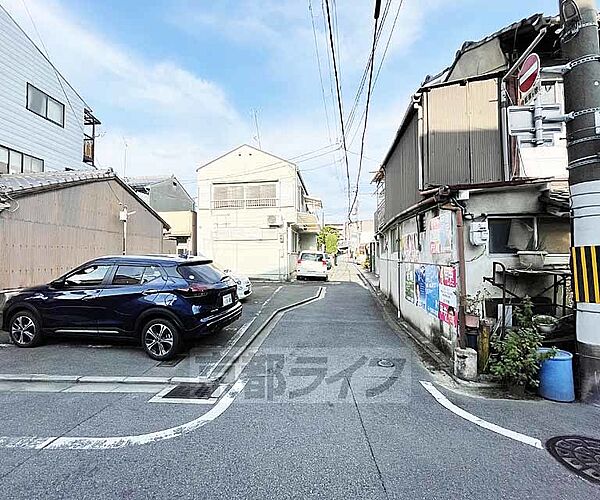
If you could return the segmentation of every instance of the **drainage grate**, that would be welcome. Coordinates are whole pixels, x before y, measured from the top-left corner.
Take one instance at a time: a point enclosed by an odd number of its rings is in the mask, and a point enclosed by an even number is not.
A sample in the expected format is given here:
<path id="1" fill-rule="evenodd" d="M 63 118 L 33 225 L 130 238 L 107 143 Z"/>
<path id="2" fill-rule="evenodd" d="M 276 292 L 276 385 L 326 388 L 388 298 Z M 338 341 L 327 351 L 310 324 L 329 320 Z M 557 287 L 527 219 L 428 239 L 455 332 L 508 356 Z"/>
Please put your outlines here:
<path id="1" fill-rule="evenodd" d="M 178 365 L 179 363 L 185 359 L 185 356 L 177 356 L 174 358 L 169 360 L 163 361 L 158 363 L 157 366 L 164 367 L 174 367 Z"/>
<path id="2" fill-rule="evenodd" d="M 182 384 L 175 387 L 170 391 L 162 396 L 164 398 L 187 399 L 209 399 L 219 386 L 218 382 L 209 384 Z"/>
<path id="3" fill-rule="evenodd" d="M 547 440 L 546 447 L 553 457 L 566 467 L 580 476 L 593 483 L 600 484 L 600 440 L 581 436 L 558 436 Z"/>

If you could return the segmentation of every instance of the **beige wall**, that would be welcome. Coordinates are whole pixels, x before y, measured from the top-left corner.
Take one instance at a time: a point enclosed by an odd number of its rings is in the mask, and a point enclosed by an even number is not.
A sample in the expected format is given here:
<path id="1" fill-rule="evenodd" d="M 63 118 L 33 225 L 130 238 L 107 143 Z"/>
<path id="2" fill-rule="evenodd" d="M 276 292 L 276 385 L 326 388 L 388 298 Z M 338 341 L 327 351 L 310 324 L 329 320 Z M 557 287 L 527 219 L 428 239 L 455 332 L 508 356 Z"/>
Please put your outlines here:
<path id="1" fill-rule="evenodd" d="M 163 252 L 162 240 L 163 226 L 141 203 L 115 181 L 111 180 L 96 182 L 35 194 L 17 199 L 19 206 L 15 213 L 0 212 L 0 289 L 33 285 L 47 282 L 89 259 L 108 254 L 122 254 L 123 225 L 119 218 L 120 202 L 126 204 L 129 212 L 136 211 L 128 218 L 128 254 Z"/>
<path id="2" fill-rule="evenodd" d="M 171 212 L 159 212 L 159 214 L 171 227 L 170 232 L 170 236 L 177 237 L 187 237 L 188 239 L 185 249 L 190 253 L 195 254 L 197 253 L 197 215 L 195 211 L 173 211 Z M 177 253 L 178 246 L 175 242 L 173 253 Z M 172 246 L 168 244 L 170 248 Z"/>
<path id="3" fill-rule="evenodd" d="M 212 258 L 221 266 L 250 276 L 277 279 L 289 277 L 290 267 L 289 262 L 288 223 L 297 223 L 299 181 L 293 164 L 248 146 L 243 146 L 201 168 L 198 172 L 198 252 Z M 234 209 L 224 209 L 212 210 L 212 186 L 216 183 L 234 183 L 237 182 L 277 182 L 277 206 L 268 208 Z M 269 227 L 268 216 L 279 216 L 283 224 L 279 227 Z"/>

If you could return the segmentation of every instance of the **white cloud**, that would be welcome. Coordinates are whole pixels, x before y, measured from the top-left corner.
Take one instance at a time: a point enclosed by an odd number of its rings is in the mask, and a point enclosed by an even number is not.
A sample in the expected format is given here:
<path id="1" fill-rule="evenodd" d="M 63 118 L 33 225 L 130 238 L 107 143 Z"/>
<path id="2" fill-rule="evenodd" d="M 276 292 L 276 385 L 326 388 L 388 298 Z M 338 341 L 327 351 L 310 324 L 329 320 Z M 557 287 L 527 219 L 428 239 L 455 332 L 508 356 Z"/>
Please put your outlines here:
<path id="1" fill-rule="evenodd" d="M 122 172 L 127 141 L 127 174 L 176 173 L 194 195 L 195 167 L 243 142 L 250 142 L 254 133 L 248 113 L 237 109 L 223 88 L 224 82 L 212 81 L 210 75 L 199 75 L 168 59 L 156 60 L 109 40 L 94 19 L 78 18 L 58 0 L 25 0 L 55 64 L 86 100 L 103 122 L 102 135 L 98 140 L 97 155 L 99 164 Z M 280 156 L 292 157 L 325 145 L 328 141 L 315 61 L 313 36 L 307 2 L 296 0 L 235 0 L 235 8 L 230 4 L 169 3 L 165 15 L 171 13 L 170 21 L 190 34 L 213 30 L 235 45 L 250 46 L 264 56 L 249 78 L 270 80 L 270 86 L 256 99 L 266 103 L 260 114 L 261 135 L 264 149 Z M 348 111 L 368 55 L 373 24 L 372 3 L 361 0 L 346 0 L 336 4 L 344 95 Z M 366 155 L 380 161 L 389 146 L 406 106 L 406 95 L 376 94 L 369 126 Z M 339 165 L 311 170 L 326 163 L 332 157 L 322 157 L 298 166 L 308 170 L 304 175 L 311 193 L 324 199 L 326 211 L 332 218 L 343 219 L 345 208 L 345 169 Z M 416 42 L 422 30 L 425 16 L 430 10 L 449 3 L 449 0 L 405 0 L 386 61 L 386 70 Z M 3 0 L 3 5 L 39 45 L 38 40 L 21 0 Z M 327 81 L 326 48 L 328 41 L 325 36 L 320 0 L 312 0 L 324 76 Z M 379 47 L 383 50 L 399 0 L 393 0 Z M 361 184 L 366 195 L 370 190 L 368 182 L 377 163 L 366 160 Z M 370 218 L 374 207 L 367 196 L 361 196 L 361 217 Z M 336 138 L 332 96 L 327 96 L 332 140 Z M 356 174 L 356 156 L 350 154 L 352 183 Z M 351 150 L 358 151 L 360 142 L 358 138 Z"/>
<path id="2" fill-rule="evenodd" d="M 97 146 L 97 158 L 100 165 L 122 172 L 124 153 L 124 136 L 128 144 L 128 174 L 139 174 L 173 172 L 182 177 L 193 177 L 197 163 L 231 145 L 231 137 L 240 137 L 247 133 L 245 125 L 226 95 L 218 84 L 195 74 L 168 60 L 148 60 L 128 48 L 113 43 L 89 27 L 91 23 L 84 19 L 77 19 L 56 0 L 25 0 L 29 10 L 53 61 L 60 71 L 79 92 L 103 122 L 102 133 Z M 41 49 L 41 44 L 21 0 L 4 0 L 2 4 Z M 102 110 L 112 118 L 106 119 Z"/>

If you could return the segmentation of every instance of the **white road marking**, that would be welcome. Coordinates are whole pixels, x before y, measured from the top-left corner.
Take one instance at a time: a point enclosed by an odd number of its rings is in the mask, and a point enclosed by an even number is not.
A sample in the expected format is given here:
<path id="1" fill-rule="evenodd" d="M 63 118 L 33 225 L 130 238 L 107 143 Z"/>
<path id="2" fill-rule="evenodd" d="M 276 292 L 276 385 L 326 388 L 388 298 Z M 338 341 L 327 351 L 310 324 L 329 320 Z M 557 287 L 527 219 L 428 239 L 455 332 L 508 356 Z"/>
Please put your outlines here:
<path id="1" fill-rule="evenodd" d="M 130 446 L 138 446 L 175 438 L 195 430 L 214 420 L 226 411 L 236 398 L 244 389 L 249 380 L 238 378 L 233 385 L 209 411 L 190 422 L 174 427 L 155 432 L 137 435 L 106 437 L 47 437 L 25 436 L 0 436 L 0 448 L 22 448 L 29 449 L 62 450 L 66 449 L 83 450 L 115 449 Z M 283 314 L 287 312 L 324 298 L 327 291 L 325 287 L 320 287 L 318 295 L 309 300 L 278 313 Z"/>
<path id="2" fill-rule="evenodd" d="M 264 308 L 283 287 L 283 284 L 277 288 L 261 306 L 251 319 L 243 325 L 238 331 L 226 344 L 226 349 L 222 353 L 219 359 L 215 362 L 212 365 L 208 371 L 204 376 L 205 378 L 209 379 L 216 369 L 219 364 L 226 358 L 239 340 L 256 320 L 262 312 Z"/>
<path id="3" fill-rule="evenodd" d="M 511 430 L 502 427 L 484 420 L 466 411 L 450 402 L 432 383 L 425 381 L 420 381 L 421 385 L 444 407 L 462 418 L 488 430 L 539 449 L 544 449 L 540 440 Z"/>
<path id="4" fill-rule="evenodd" d="M 4 436 L 0 437 L 0 448 L 19 448 L 57 450 L 70 449 L 85 450 L 112 449 L 142 445 L 175 438 L 195 430 L 214 420 L 227 410 L 234 400 L 243 390 L 248 381 L 240 378 L 232 387 L 208 412 L 193 420 L 181 425 L 155 432 L 137 435 L 127 436 L 103 437 L 32 437 L 27 436 L 15 437 Z"/>

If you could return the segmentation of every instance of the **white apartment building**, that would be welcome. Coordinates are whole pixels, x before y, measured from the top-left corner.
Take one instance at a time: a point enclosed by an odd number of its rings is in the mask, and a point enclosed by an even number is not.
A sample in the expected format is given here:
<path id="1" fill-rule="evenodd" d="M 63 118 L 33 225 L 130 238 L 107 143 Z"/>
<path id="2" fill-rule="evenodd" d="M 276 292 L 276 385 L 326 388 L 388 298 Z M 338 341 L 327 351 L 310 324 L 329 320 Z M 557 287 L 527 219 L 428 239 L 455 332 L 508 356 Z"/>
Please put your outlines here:
<path id="1" fill-rule="evenodd" d="M 222 267 L 257 278 L 274 279 L 290 279 L 295 271 L 297 256 L 301 250 L 317 250 L 317 236 L 321 227 L 319 215 L 322 211 L 322 203 L 318 198 L 310 197 L 297 165 L 248 145 L 243 145 L 202 166 L 197 170 L 198 188 L 198 241 L 199 253 L 211 257 Z"/>
<path id="2" fill-rule="evenodd" d="M 100 124 L 84 100 L 59 72 L 44 54 L 0 4 L 0 127 L 0 174 L 12 174 L 85 169 L 94 164 L 94 134 L 96 125 Z"/>

